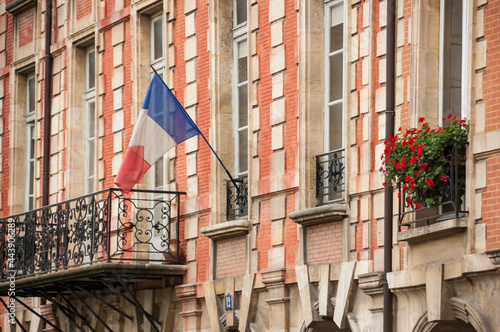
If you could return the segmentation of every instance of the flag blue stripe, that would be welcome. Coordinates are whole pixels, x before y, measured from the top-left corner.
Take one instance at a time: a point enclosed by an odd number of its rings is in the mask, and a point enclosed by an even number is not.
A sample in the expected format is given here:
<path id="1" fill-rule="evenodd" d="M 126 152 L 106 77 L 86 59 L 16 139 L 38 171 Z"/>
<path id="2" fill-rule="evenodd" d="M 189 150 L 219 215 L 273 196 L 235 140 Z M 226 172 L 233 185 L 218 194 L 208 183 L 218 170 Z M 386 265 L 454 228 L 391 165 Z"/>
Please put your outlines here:
<path id="1" fill-rule="evenodd" d="M 174 141 L 178 144 L 193 136 L 201 134 L 201 132 L 188 116 L 186 112 L 172 93 L 156 72 L 150 85 L 143 105 L 143 109 L 147 109 L 149 117 L 150 117 L 171 136 Z"/>

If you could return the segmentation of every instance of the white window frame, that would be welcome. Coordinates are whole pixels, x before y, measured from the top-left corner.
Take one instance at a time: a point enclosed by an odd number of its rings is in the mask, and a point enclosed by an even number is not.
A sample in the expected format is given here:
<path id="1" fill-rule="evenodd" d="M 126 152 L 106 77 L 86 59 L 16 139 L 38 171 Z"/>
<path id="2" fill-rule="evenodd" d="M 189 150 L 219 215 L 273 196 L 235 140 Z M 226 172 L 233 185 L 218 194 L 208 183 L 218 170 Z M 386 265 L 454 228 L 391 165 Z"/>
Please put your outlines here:
<path id="1" fill-rule="evenodd" d="M 346 125 L 345 127 L 346 115 L 345 113 L 346 107 L 345 103 L 346 99 L 346 87 L 345 83 L 346 73 L 346 57 L 345 53 L 346 47 L 346 13 L 344 0 L 335 0 L 325 3 L 325 14 L 324 29 L 325 33 L 324 58 L 324 108 L 324 136 L 323 134 L 324 142 L 324 152 L 326 153 L 332 151 L 330 147 L 330 136 L 329 130 L 330 118 L 330 106 L 340 103 L 342 103 L 342 129 L 343 131 L 341 147 L 345 149 L 345 139 Z M 330 57 L 342 53 L 343 55 L 343 74 L 342 99 L 335 100 L 330 102 L 329 98 L 330 90 Z M 329 52 L 330 46 L 331 14 L 331 9 L 336 6 L 343 6 L 343 47 L 340 49 L 333 52 Z"/>
<path id="2" fill-rule="evenodd" d="M 234 143 L 234 162 L 235 174 L 238 179 L 248 174 L 248 164 L 245 171 L 241 171 L 241 166 L 239 160 L 240 138 L 239 134 L 243 131 L 247 130 L 247 155 L 248 153 L 248 132 L 249 128 L 248 123 L 248 105 L 247 108 L 247 120 L 245 126 L 239 126 L 240 119 L 239 98 L 239 88 L 243 86 L 247 86 L 247 97 L 248 95 L 248 66 L 247 69 L 247 80 L 242 82 L 238 83 L 239 71 L 238 72 L 239 50 L 239 44 L 243 42 L 247 42 L 247 66 L 248 64 L 248 40 L 246 34 L 241 34 L 240 30 L 240 36 L 234 39 L 233 40 L 233 73 L 232 77 L 233 103 L 233 121 Z"/>
<path id="3" fill-rule="evenodd" d="M 232 91 L 233 121 L 234 155 L 234 169 L 236 178 L 240 178 L 248 175 L 248 157 L 247 160 L 247 164 L 246 171 L 241 171 L 241 166 L 239 160 L 240 141 L 239 137 L 239 133 L 245 130 L 247 131 L 247 155 L 248 153 L 248 133 L 249 127 L 248 125 L 249 119 L 248 120 L 249 109 L 247 105 L 247 122 L 246 126 L 239 127 L 240 114 L 239 109 L 239 88 L 246 85 L 247 87 L 247 97 L 248 95 L 249 76 L 248 65 L 249 61 L 248 50 L 249 45 L 248 44 L 248 7 L 247 10 L 247 20 L 237 25 L 237 0 L 233 0 L 233 50 Z M 247 42 L 247 80 L 243 82 L 238 83 L 239 75 L 239 65 L 238 67 L 239 52 L 238 45 L 243 42 Z"/>
<path id="4" fill-rule="evenodd" d="M 468 50 L 469 42 L 468 38 L 469 30 L 469 9 L 468 0 L 460 0 L 462 3 L 462 44 L 461 79 L 461 117 L 465 118 L 468 103 L 467 88 L 467 83 L 469 78 L 469 74 L 467 68 Z M 444 59 L 444 39 L 445 17 L 445 0 L 440 0 L 440 12 L 439 35 L 439 90 L 438 94 L 439 102 L 439 113 L 438 120 L 441 127 L 443 124 L 443 107 L 444 65 L 443 67 Z"/>
<path id="5" fill-rule="evenodd" d="M 36 152 L 36 129 L 35 125 L 36 111 L 36 81 L 35 74 L 33 73 L 26 76 L 26 115 L 25 119 L 26 127 L 25 125 L 26 133 L 26 144 L 25 167 L 26 172 L 25 177 L 25 182 L 27 185 L 25 191 L 25 210 L 27 211 L 35 208 L 35 186 Z M 34 108 L 30 111 L 30 97 L 31 91 L 34 95 Z M 33 92 L 30 88 L 30 80 L 34 81 Z M 32 193 L 29 192 L 31 188 Z M 32 141 L 34 141 L 32 145 Z"/>
<path id="6" fill-rule="evenodd" d="M 85 92 L 84 96 L 85 100 L 85 120 L 86 118 L 85 127 L 85 149 L 84 182 L 84 193 L 88 194 L 95 191 L 96 185 L 97 155 L 96 146 L 97 140 L 96 102 L 95 97 L 95 67 L 96 69 L 95 47 L 91 46 L 86 50 L 85 57 Z M 94 54 L 94 87 L 89 86 L 91 72 L 90 74 L 89 60 L 92 53 Z M 94 147 L 93 152 L 93 156 L 90 155 L 90 147 L 92 143 Z M 93 114 L 91 114 L 91 108 L 92 103 L 94 106 Z M 88 185 L 92 180 L 93 182 L 92 188 Z M 91 163 L 93 163 L 93 173 L 90 171 L 92 167 Z M 94 128 L 92 133 L 89 128 Z"/>
<path id="7" fill-rule="evenodd" d="M 164 30 L 163 14 L 159 14 L 152 17 L 150 21 L 150 64 L 155 70 L 159 72 L 160 70 L 164 68 L 165 54 Z M 157 21 L 161 21 L 161 31 L 162 55 L 158 58 L 154 58 L 154 54 L 156 43 L 155 45 L 154 30 L 154 26 Z"/>

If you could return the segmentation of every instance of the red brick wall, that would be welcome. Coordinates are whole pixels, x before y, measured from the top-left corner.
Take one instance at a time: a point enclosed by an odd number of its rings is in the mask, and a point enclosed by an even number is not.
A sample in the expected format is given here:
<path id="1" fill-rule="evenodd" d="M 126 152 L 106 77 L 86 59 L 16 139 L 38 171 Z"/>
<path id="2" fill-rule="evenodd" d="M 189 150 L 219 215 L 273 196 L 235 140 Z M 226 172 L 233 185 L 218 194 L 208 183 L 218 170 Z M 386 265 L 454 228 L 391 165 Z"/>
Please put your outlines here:
<path id="1" fill-rule="evenodd" d="M 215 254 L 216 263 L 215 274 L 216 278 L 223 278 L 245 274 L 246 250 L 246 236 L 242 236 L 219 240 L 215 243 L 216 251 L 216 256 Z"/>
<path id="2" fill-rule="evenodd" d="M 19 42 L 18 40 L 19 47 L 26 45 L 33 41 L 33 36 L 34 16 L 35 8 L 30 8 L 32 9 L 27 10 L 19 15 Z"/>
<path id="3" fill-rule="evenodd" d="M 79 19 L 91 13 L 92 9 L 92 1 L 90 0 L 80 0 L 76 1 L 76 18 Z"/>
<path id="4" fill-rule="evenodd" d="M 486 129 L 488 131 L 500 129 L 500 92 L 498 88 L 500 84 L 500 75 L 497 74 L 500 72 L 500 61 L 498 61 L 500 54 L 500 38 L 498 38 L 500 29 L 500 2 L 496 1 L 489 1 L 486 7 L 484 20 L 485 24 L 485 38 L 487 41 L 487 66 L 484 72 L 483 81 L 484 86 L 483 95 L 486 105 Z"/>
<path id="5" fill-rule="evenodd" d="M 311 265 L 325 263 L 342 262 L 342 223 L 338 221 L 334 222 L 331 222 L 305 227 L 306 237 L 306 262 Z"/>
<path id="6" fill-rule="evenodd" d="M 482 205 L 483 220 L 487 225 L 487 250 L 498 249 L 500 248 L 500 224 L 498 221 L 498 214 L 500 191 L 500 157 L 489 158 L 487 162 L 487 186 L 483 193 L 483 207 Z"/>

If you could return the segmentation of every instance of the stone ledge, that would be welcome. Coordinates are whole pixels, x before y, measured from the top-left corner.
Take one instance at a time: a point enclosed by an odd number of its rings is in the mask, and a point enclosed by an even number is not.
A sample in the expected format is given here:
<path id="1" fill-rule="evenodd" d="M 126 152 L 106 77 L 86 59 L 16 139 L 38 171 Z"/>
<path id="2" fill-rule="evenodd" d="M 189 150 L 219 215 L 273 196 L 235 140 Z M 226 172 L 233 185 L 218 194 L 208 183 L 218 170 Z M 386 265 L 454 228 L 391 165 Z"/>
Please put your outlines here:
<path id="1" fill-rule="evenodd" d="M 397 235 L 397 241 L 406 241 L 412 243 L 422 242 L 462 232 L 467 228 L 468 218 L 462 218 L 460 219 L 450 219 L 432 224 L 433 225 L 422 226 L 404 231 L 399 232 Z"/>
<path id="2" fill-rule="evenodd" d="M 6 5 L 5 10 L 10 13 L 14 15 L 26 10 L 37 5 L 37 1 L 33 0 L 18 0 L 16 1 L 9 3 L 11 4 Z"/>
<path id="3" fill-rule="evenodd" d="M 289 216 L 294 222 L 300 224 L 304 226 L 308 226 L 327 222 L 344 220 L 343 219 L 348 216 L 347 212 L 347 208 L 346 204 L 331 203 L 333 204 L 329 204 L 307 209 L 290 213 Z"/>
<path id="4" fill-rule="evenodd" d="M 251 225 L 249 220 L 234 220 L 201 228 L 201 233 L 205 236 L 210 238 L 214 240 L 239 236 L 248 234 Z"/>

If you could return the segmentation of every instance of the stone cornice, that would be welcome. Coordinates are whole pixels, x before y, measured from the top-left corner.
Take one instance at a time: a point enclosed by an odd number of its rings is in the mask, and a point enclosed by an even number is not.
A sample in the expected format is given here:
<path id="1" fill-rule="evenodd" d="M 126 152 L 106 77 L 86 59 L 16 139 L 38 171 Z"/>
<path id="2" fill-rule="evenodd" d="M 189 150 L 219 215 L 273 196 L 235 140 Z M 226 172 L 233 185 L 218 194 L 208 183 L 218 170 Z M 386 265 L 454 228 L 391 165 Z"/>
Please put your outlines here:
<path id="1" fill-rule="evenodd" d="M 290 213 L 289 217 L 296 223 L 306 226 L 318 224 L 326 222 L 337 221 L 343 220 L 344 218 L 348 216 L 347 211 L 346 204 L 331 203 L 333 204 L 329 204 L 303 210 Z"/>
<path id="2" fill-rule="evenodd" d="M 251 225 L 249 220 L 234 220 L 201 228 L 201 233 L 205 236 L 210 238 L 213 240 L 217 240 L 225 238 L 234 237 L 248 234 Z"/>

